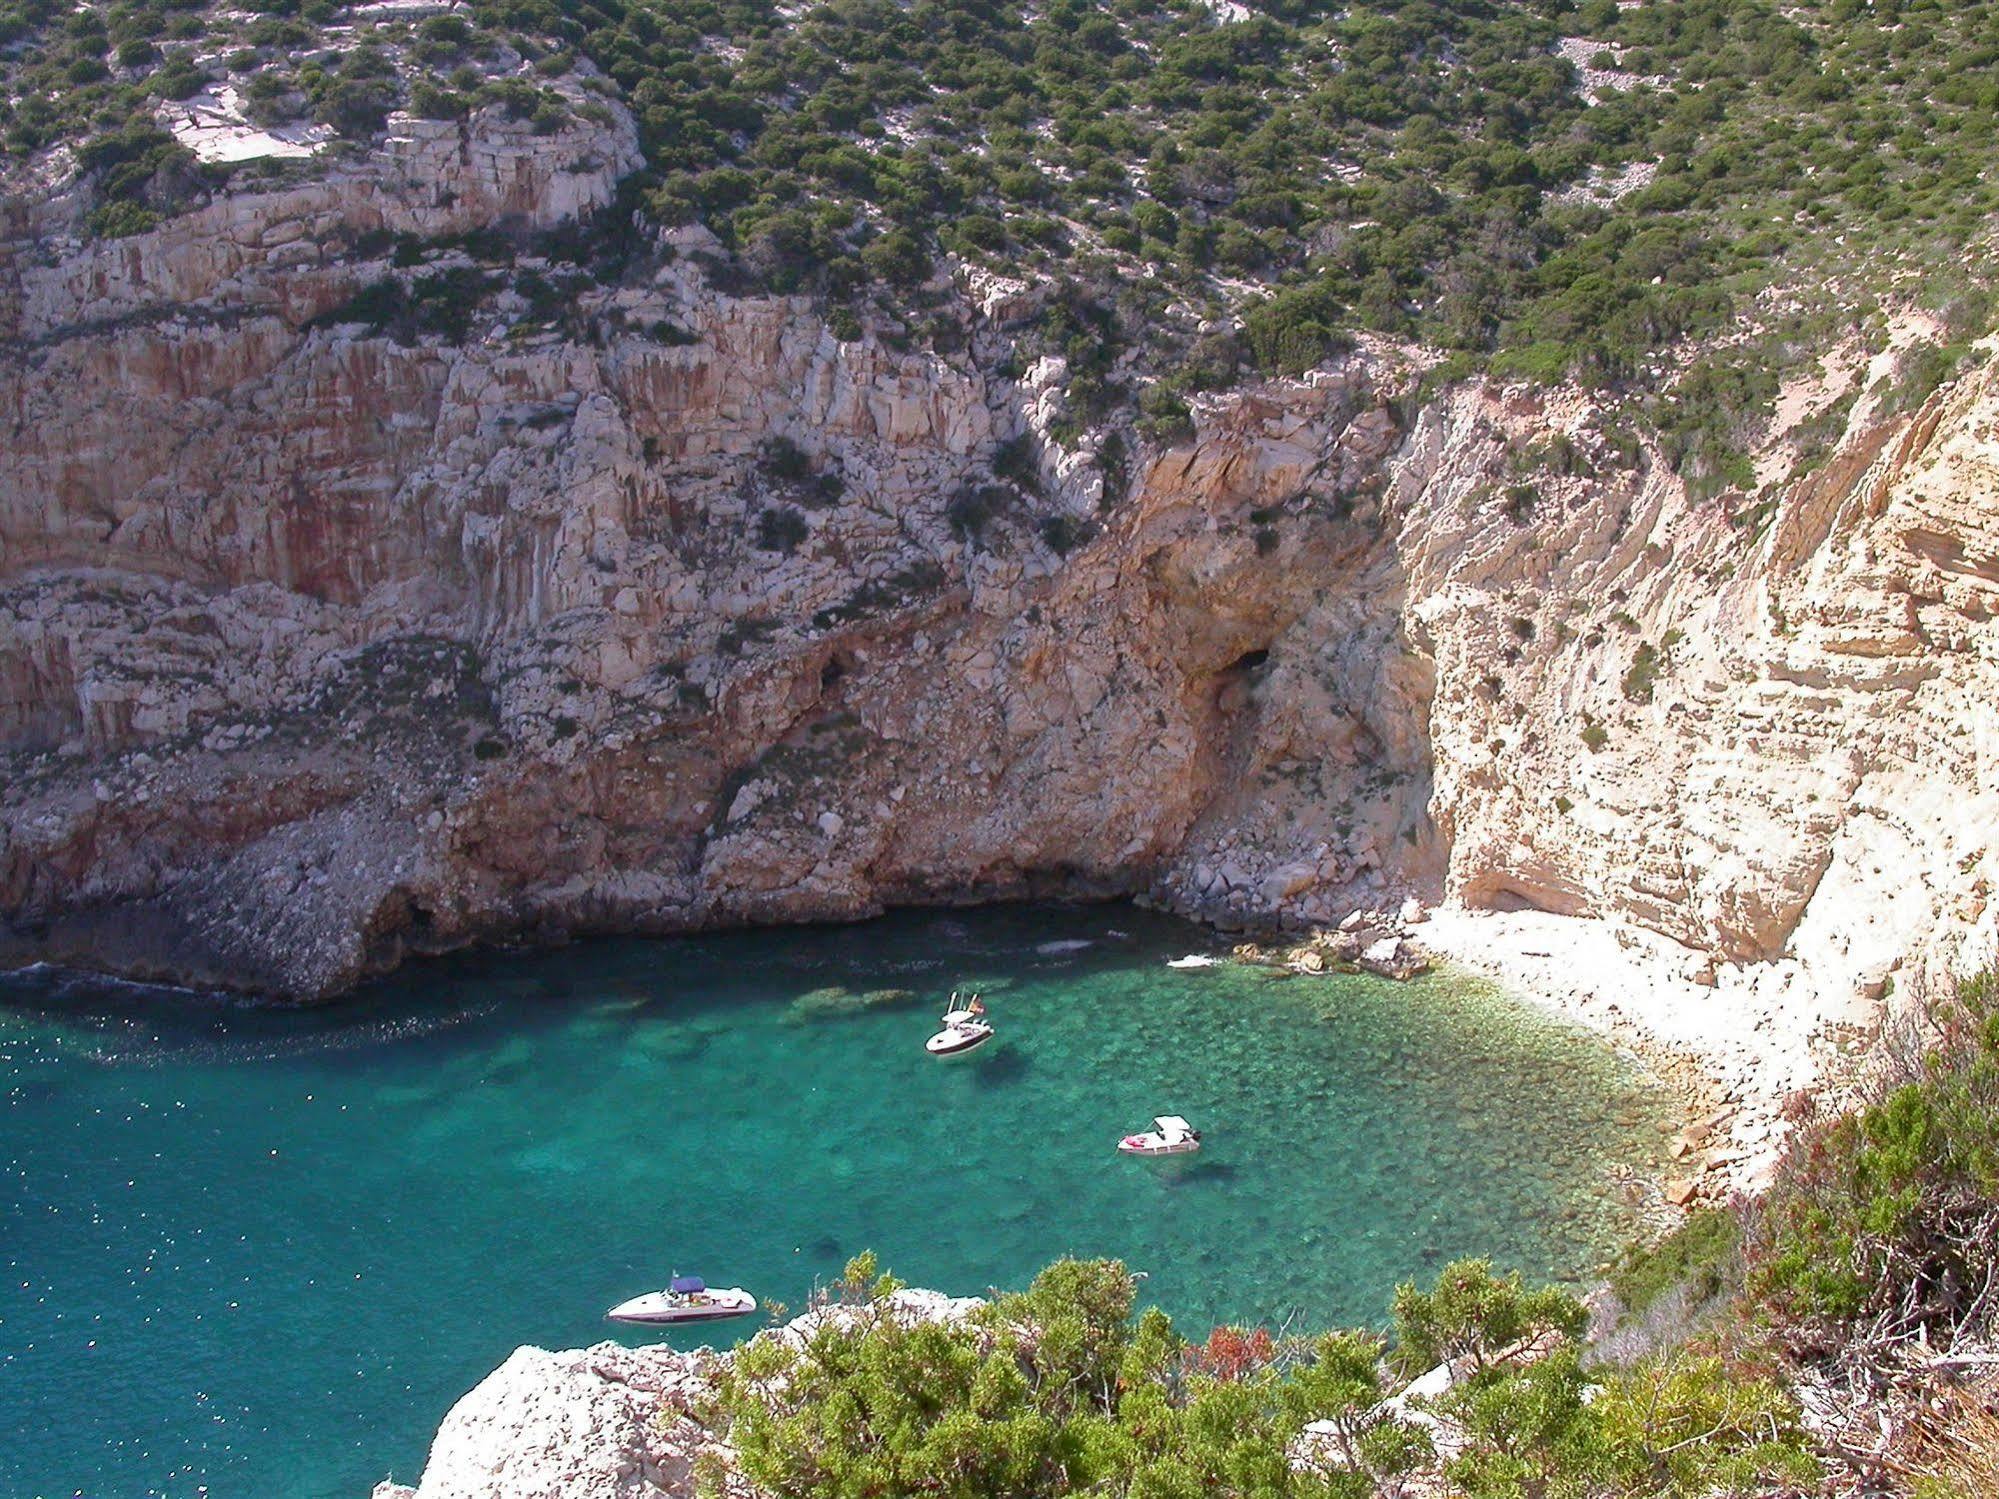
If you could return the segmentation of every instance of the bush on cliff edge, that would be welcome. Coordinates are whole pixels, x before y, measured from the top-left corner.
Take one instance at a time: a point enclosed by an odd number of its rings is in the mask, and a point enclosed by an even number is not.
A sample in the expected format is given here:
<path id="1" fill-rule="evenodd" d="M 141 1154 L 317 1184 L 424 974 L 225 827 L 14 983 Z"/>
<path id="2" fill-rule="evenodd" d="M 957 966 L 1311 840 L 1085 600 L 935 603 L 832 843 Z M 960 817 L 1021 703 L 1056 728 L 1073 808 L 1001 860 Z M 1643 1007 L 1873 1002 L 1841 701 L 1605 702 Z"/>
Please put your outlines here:
<path id="1" fill-rule="evenodd" d="M 1941 1354 L 1964 1342 L 1990 1342 L 1999 1328 L 1999 1095 L 1999 981 L 1990 972 L 1961 984 L 1953 1000 L 1923 1017 L 1930 1044 L 1893 1062 L 1879 1098 L 1852 1114 L 1808 1128 L 1797 1138 L 1750 1245 L 1750 1290 L 1769 1306 L 1791 1348 L 1803 1357 L 1877 1363 L 1911 1342 Z"/>
<path id="2" fill-rule="evenodd" d="M 745 1347 L 720 1378 L 719 1409 L 738 1475 L 766 1494 L 847 1499 L 908 1494 L 1050 1496 L 1086 1494 L 1185 1499 L 1211 1495 L 1362 1499 L 1397 1491 L 1419 1469 L 1467 1499 L 1598 1499 L 1703 1495 L 1809 1480 L 1814 1473 L 1789 1395 L 1769 1381 L 1742 1378 L 1718 1359 L 1678 1354 L 1599 1378 L 1582 1366 L 1582 1307 L 1560 1290 L 1531 1290 L 1476 1260 L 1448 1265 L 1429 1292 L 1405 1285 L 1398 1294 L 1395 1349 L 1373 1332 L 1336 1332 L 1309 1339 L 1224 1327 L 1191 1346 L 1158 1309 L 1135 1310 L 1136 1280 L 1117 1262 L 1059 1261 L 1023 1294 L 1003 1297 L 956 1324 L 919 1320 L 895 1310 L 894 1285 L 864 1257 L 835 1288 L 840 1304 L 802 1344 L 764 1337 Z M 1394 1370 L 1452 1357 L 1458 1382 L 1442 1396 L 1384 1407 L 1403 1383 Z M 707 1460 L 703 1492 L 730 1492 L 720 1460 Z M 1449 1433 L 1450 1458 L 1439 1466 L 1431 1431 Z"/>

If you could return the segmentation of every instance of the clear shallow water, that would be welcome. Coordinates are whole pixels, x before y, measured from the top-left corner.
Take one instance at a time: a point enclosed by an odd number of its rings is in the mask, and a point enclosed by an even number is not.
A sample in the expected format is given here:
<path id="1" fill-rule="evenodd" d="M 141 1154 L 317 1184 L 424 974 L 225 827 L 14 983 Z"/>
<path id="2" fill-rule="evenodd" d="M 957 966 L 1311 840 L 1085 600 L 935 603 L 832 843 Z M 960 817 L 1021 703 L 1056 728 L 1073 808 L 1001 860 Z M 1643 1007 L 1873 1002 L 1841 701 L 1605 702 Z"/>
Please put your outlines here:
<path id="1" fill-rule="evenodd" d="M 904 1279 L 962 1294 L 1018 1285 L 1057 1254 L 1115 1255 L 1148 1272 L 1147 1293 L 1197 1336 L 1213 1321 L 1380 1322 L 1394 1284 L 1470 1252 L 1547 1277 L 1588 1272 L 1624 1228 L 1607 1168 L 1656 1152 L 1655 1097 L 1599 1042 L 1462 978 L 1275 980 L 1234 966 L 1175 972 L 1163 960 L 1212 945 L 1200 931 L 1125 906 L 906 914 L 861 927 L 590 944 L 534 955 L 489 953 L 424 965 L 331 1009 L 279 1012 L 37 974 L 0 979 L 0 1440 L 0 1494 L 359 1499 L 386 1472 L 412 1481 L 448 1404 L 522 1342 L 571 1347 L 610 1335 L 601 1309 L 682 1270 L 800 1307 L 811 1285 L 869 1246 Z M 940 1064 L 921 1053 L 943 991 L 972 980 L 984 988 L 1001 1036 L 976 1056 Z M 1184 1112 L 1205 1134 L 1200 1156 L 1166 1163 L 1119 1159 L 1114 1141 L 1158 1112 Z M 853 996 L 891 987 L 918 997 L 854 1012 Z"/>

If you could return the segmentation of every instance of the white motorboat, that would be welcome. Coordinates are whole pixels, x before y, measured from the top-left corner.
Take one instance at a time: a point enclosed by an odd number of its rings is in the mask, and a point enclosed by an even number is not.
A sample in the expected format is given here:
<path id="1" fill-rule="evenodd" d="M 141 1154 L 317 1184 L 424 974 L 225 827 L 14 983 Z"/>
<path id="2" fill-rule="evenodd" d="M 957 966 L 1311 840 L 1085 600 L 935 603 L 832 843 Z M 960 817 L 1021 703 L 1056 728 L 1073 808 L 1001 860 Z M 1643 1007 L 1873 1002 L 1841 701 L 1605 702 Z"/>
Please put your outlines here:
<path id="1" fill-rule="evenodd" d="M 1200 1149 L 1200 1135 L 1185 1119 L 1178 1116 L 1160 1116 L 1155 1118 L 1153 1130 L 1126 1136 L 1119 1142 L 1118 1150 L 1123 1153 L 1141 1156 L 1161 1156 L 1191 1153 Z"/>
<path id="2" fill-rule="evenodd" d="M 986 1044 L 994 1035 L 994 1026 L 985 1018 L 985 1006 L 975 993 L 962 1007 L 958 1004 L 955 990 L 950 998 L 952 1006 L 941 1016 L 940 1023 L 941 1029 L 925 1042 L 926 1052 L 933 1056 L 944 1058 L 966 1054 Z"/>
<path id="3" fill-rule="evenodd" d="M 647 1293 L 618 1304 L 605 1313 L 607 1320 L 640 1325 L 670 1325 L 724 1320 L 754 1313 L 759 1305 L 753 1295 L 740 1288 L 710 1288 L 698 1277 L 674 1276 L 666 1290 Z"/>

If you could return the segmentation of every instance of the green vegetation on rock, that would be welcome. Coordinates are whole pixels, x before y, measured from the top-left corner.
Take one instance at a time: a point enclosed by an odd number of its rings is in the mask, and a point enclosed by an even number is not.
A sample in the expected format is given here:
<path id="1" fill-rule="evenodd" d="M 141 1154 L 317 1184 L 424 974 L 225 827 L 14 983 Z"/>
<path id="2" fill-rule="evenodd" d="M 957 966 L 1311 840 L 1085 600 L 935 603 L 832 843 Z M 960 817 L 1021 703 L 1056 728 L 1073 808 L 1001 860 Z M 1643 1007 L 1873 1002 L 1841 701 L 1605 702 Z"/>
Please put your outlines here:
<path id="1" fill-rule="evenodd" d="M 1999 1275 L 1999 981 L 1987 974 L 1920 1019 L 1929 1044 L 1910 1049 L 1877 1098 L 1853 1114 L 1804 1127 L 1761 1209 L 1700 1209 L 1664 1241 L 1626 1256 L 1595 1316 L 1563 1289 L 1530 1287 L 1476 1259 L 1446 1265 L 1431 1286 L 1398 1288 L 1388 1336 L 1362 1329 L 1307 1336 L 1225 1326 L 1190 1344 L 1160 1311 L 1136 1309 L 1137 1280 L 1117 1262 L 1060 1261 L 1018 1293 L 941 1322 L 898 1310 L 870 1255 L 852 1262 L 804 1340 L 755 1339 L 722 1374 L 717 1408 L 741 1474 L 766 1492 L 840 1499 L 892 1493 L 1179 1496 L 1214 1494 L 1372 1499 L 1410 1480 L 1457 1499 L 1692 1499 L 1719 1494 L 1889 1492 L 1939 1499 L 1979 1493 L 1999 1471 L 1999 1431 L 1955 1382 L 1984 1356 L 1952 1362 L 1953 1348 L 1987 1349 L 1999 1322 L 1990 1289 Z M 1794 1387 L 1809 1380 L 1822 1415 L 1808 1432 Z M 1877 1441 L 1886 1399 L 1896 1412 L 1892 1453 Z M 702 1482 L 720 1494 L 726 1477 L 712 1458 Z"/>
<path id="2" fill-rule="evenodd" d="M 1299 1337 L 1225 1326 L 1191 1345 L 1159 1310 L 1135 1311 L 1137 1280 L 1118 1262 L 1059 1261 L 1022 1293 L 1002 1297 L 953 1322 L 900 1314 L 889 1298 L 899 1286 L 863 1255 L 831 1291 L 831 1308 L 803 1343 L 765 1337 L 745 1347 L 721 1377 L 719 1405 L 738 1471 L 765 1492 L 841 1499 L 890 1494 L 1120 1495 L 1175 1499 L 1212 1495 L 1368 1499 L 1423 1468 L 1465 1497 L 1697 1495 L 1814 1476 L 1792 1399 L 1773 1381 L 1742 1378 L 1717 1358 L 1677 1353 L 1611 1373 L 1585 1372 L 1580 1343 L 1584 1308 L 1560 1290 L 1529 1290 L 1474 1260 L 1446 1266 L 1431 1289 L 1399 1292 L 1394 1343 L 1364 1330 Z M 1458 1381 L 1445 1393 L 1384 1405 L 1404 1385 L 1395 1368 L 1415 1369 L 1456 1349 Z M 704 1491 L 726 1492 L 722 1467 L 710 1459 Z M 1440 1459 L 1434 1431 L 1450 1433 L 1449 1457 Z"/>
<path id="3" fill-rule="evenodd" d="M 1846 1359 L 1882 1354 L 1916 1341 L 1947 1348 L 1957 1339 L 1999 1329 L 1991 1288 L 1999 1275 L 1999 981 L 1989 974 L 1960 986 L 1955 1002 L 1933 1017 L 1937 1038 L 1879 1098 L 1858 1111 L 1807 1130 L 1792 1153 L 1790 1168 L 1769 1197 L 1751 1247 L 1751 1285 L 1780 1315 L 1788 1336 L 1801 1351 Z"/>
<path id="4" fill-rule="evenodd" d="M 1770 397 L 1769 375 L 1834 301 L 1853 311 L 1894 285 L 1982 332 L 1984 287 L 1959 251 L 1988 231 L 1999 188 L 1998 6 L 1949 0 L 1656 0 L 1634 7 L 1603 0 L 1259 0 L 1234 20 L 1197 0 L 1019 6 L 992 0 L 843 0 L 785 10 L 766 0 L 473 0 L 466 15 L 359 19 L 324 0 L 264 0 L 250 13 L 189 0 L 130 0 L 73 10 L 42 0 L 0 6 L 0 138 L 17 159 L 69 143 L 99 196 L 95 232 L 130 233 L 192 199 L 187 158 L 133 160 L 155 103 L 231 83 L 260 123 L 313 119 L 358 142 L 377 134 L 392 107 L 443 120 L 488 106 L 553 131 L 574 113 L 556 79 L 629 105 L 647 158 L 633 198 L 655 225 L 705 224 L 713 276 L 733 290 L 814 291 L 841 307 L 874 299 L 916 321 L 935 296 L 925 284 L 946 255 L 1068 287 L 1028 347 L 1098 362 L 1076 402 L 1083 422 L 1137 393 L 1108 358 L 1123 343 L 1147 346 L 1147 421 L 1174 432 L 1185 395 L 1258 371 L 1296 373 L 1331 356 L 1362 328 L 1409 338 L 1516 377 L 1657 381 L 1659 351 L 1692 334 L 1741 351 L 1713 356 L 1649 413 L 1692 478 L 1717 489 L 1744 483 L 1738 430 Z M 1907 394 L 1934 384 L 1947 358 L 1906 372 Z"/>

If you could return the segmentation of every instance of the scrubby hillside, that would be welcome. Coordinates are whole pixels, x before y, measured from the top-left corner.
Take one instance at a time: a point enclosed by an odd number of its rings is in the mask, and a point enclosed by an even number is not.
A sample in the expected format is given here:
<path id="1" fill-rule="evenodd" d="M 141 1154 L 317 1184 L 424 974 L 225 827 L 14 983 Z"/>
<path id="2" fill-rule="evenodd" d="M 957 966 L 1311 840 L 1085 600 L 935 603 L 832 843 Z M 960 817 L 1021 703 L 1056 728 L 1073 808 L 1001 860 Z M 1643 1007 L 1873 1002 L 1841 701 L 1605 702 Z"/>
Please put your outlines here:
<path id="1" fill-rule="evenodd" d="M 1991 688 L 1992 383 L 1980 369 L 1992 7 L 1677 5 L 559 7 L 385 2 L 348 8 L 13 7 L 6 14 L 0 493 L 0 897 L 12 950 L 312 997 L 416 952 L 488 935 L 859 915 L 897 901 L 1126 890 L 1235 923 L 1322 922 L 1410 895 L 1634 920 L 1674 940 L 1690 1006 L 1796 1005 L 1798 1035 L 1989 936 L 1985 813 L 1996 792 L 1974 728 Z"/>
<path id="2" fill-rule="evenodd" d="M 1313 366 L 1355 329 L 1418 338 L 1472 368 L 1654 384 L 1680 339 L 1729 329 L 1748 309 L 1778 343 L 1806 341 L 1885 293 L 1948 300 L 1965 326 L 1963 252 L 1988 234 L 1999 21 L 1990 5 L 1826 0 L 1786 6 L 1726 1 L 1354 4 L 898 4 L 885 0 L 810 5 L 391 0 L 349 7 L 281 0 L 249 10 L 122 2 L 102 7 L 17 2 L 2 17 L 5 148 L 17 183 L 83 177 L 82 223 L 93 234 L 127 234 L 288 159 L 332 159 L 379 139 L 393 109 L 444 122 L 494 103 L 543 132 L 622 100 L 635 116 L 647 164 L 628 197 L 656 225 L 703 224 L 729 291 L 820 292 L 850 320 L 874 307 L 903 314 L 916 338 L 956 336 L 922 287 L 938 257 L 1082 281 L 1085 298 L 1041 333 L 1071 351 L 1072 423 L 1101 426 L 1138 398 L 1158 429 L 1183 421 L 1186 393 Z M 1704 477 L 1737 481 L 1705 420 L 1756 400 L 1767 348 L 1702 389 L 1699 408 L 1666 414 Z M 215 127 L 234 117 L 270 135 L 249 143 Z"/>

